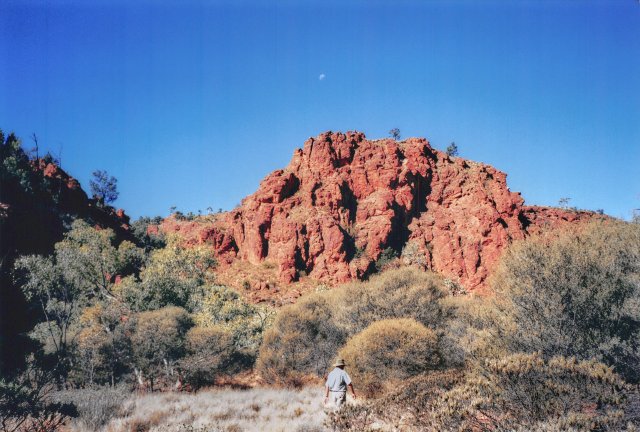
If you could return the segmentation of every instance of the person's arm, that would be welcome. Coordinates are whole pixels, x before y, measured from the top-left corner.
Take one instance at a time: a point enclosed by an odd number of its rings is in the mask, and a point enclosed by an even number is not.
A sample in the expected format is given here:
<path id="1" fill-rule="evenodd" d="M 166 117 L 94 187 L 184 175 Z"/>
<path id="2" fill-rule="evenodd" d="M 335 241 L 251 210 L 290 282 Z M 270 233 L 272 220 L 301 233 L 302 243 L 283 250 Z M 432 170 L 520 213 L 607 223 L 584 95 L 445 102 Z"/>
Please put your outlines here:
<path id="1" fill-rule="evenodd" d="M 325 394 L 324 403 L 326 404 L 328 402 L 329 394 L 329 387 L 327 386 L 325 386 L 325 391 L 326 389 Z"/>
<path id="2" fill-rule="evenodd" d="M 352 395 L 354 399 L 357 399 L 357 397 L 352 384 L 350 384 L 352 383 L 348 384 L 348 387 L 351 391 Z"/>

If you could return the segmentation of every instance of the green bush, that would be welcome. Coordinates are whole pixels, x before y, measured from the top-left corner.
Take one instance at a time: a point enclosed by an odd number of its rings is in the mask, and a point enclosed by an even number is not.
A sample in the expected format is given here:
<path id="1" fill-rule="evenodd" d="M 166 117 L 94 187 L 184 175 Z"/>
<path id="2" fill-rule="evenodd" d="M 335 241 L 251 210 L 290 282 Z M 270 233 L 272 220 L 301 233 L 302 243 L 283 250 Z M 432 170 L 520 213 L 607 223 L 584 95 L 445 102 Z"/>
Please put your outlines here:
<path id="1" fill-rule="evenodd" d="M 345 359 L 348 371 L 356 385 L 370 395 L 378 394 L 383 390 L 396 386 L 403 380 L 439 366 L 441 360 L 438 351 L 438 339 L 434 331 L 427 328 L 413 319 L 390 319 L 375 322 L 361 332 L 352 337 L 340 351 L 340 356 Z"/>
<path id="2" fill-rule="evenodd" d="M 488 301 L 487 307 L 471 320 L 476 330 L 487 335 L 487 345 L 494 351 L 499 348 L 508 353 L 523 352 L 541 352 L 546 359 L 556 355 L 581 359 L 595 359 L 612 366 L 630 382 L 640 381 L 640 284 L 640 225 L 608 220 L 589 224 L 579 229 L 517 243 L 507 251 L 493 281 L 494 296 Z"/>
<path id="3" fill-rule="evenodd" d="M 146 264 L 138 277 L 134 276 L 124 279 L 118 287 L 120 296 L 136 311 L 153 310 L 168 306 L 176 306 L 186 308 L 191 312 L 195 310 L 198 302 L 205 291 L 205 285 L 214 281 L 212 270 L 216 265 L 216 261 L 210 249 L 204 246 L 197 246 L 186 248 L 181 245 L 178 238 L 170 237 L 167 241 L 166 247 L 152 251 Z"/>
<path id="4" fill-rule="evenodd" d="M 204 287 L 205 293 L 198 302 L 197 310 L 194 314 L 194 319 L 199 326 L 207 327 L 216 326 L 226 329 L 233 337 L 234 344 L 239 350 L 243 350 L 246 355 L 255 359 L 262 340 L 264 331 L 270 326 L 274 312 L 267 307 L 250 304 L 246 301 L 233 289 L 225 286 L 215 285 Z"/>

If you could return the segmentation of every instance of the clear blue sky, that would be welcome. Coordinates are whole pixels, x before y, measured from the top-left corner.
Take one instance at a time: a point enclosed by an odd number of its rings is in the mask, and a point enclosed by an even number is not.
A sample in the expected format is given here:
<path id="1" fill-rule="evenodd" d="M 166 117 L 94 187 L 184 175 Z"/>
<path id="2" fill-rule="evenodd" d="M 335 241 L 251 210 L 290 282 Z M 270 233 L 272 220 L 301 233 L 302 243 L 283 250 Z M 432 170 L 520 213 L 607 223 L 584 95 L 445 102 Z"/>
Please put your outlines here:
<path id="1" fill-rule="evenodd" d="M 371 138 L 385 137 L 390 128 L 399 127 L 403 136 L 425 136 L 439 149 L 455 140 L 463 157 L 488 163 L 508 173 L 508 184 L 531 204 L 556 205 L 560 197 L 572 197 L 571 206 L 604 210 L 613 216 L 629 218 L 633 208 L 640 208 L 640 5 L 637 0 L 563 1 L 287 1 L 63 1 L 1 0 L 0 5 L 0 129 L 14 131 L 25 140 L 35 131 L 42 145 L 57 155 L 62 148 L 62 165 L 86 187 L 93 169 L 105 169 L 119 179 L 120 197 L 116 204 L 133 216 L 165 214 L 172 205 L 185 212 L 209 207 L 229 209 L 255 190 L 263 176 L 288 164 L 293 151 L 307 138 L 327 130 L 362 130 Z"/>

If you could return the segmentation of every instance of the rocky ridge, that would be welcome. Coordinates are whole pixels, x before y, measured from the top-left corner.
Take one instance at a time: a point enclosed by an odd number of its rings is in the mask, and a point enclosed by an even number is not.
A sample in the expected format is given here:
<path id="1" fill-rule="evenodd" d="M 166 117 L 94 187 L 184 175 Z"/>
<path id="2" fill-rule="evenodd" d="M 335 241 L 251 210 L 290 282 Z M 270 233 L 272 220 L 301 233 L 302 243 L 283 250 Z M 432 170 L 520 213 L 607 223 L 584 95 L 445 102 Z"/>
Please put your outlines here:
<path id="1" fill-rule="evenodd" d="M 524 205 L 521 194 L 508 190 L 505 174 L 488 165 L 450 156 L 431 147 L 425 138 L 412 138 L 402 141 L 389 139 L 369 140 L 360 132 L 335 133 L 327 132 L 305 142 L 302 149 L 296 149 L 288 166 L 267 176 L 254 194 L 246 197 L 238 208 L 211 218 L 210 222 L 177 220 L 173 217 L 166 219 L 160 227 L 164 232 L 179 232 L 187 243 L 206 243 L 212 246 L 219 260 L 221 273 L 238 262 L 253 265 L 268 263 L 274 267 L 280 284 L 290 284 L 302 276 L 332 284 L 364 277 L 373 271 L 380 256 L 401 256 L 403 261 L 436 271 L 472 290 L 482 287 L 507 245 L 532 233 L 594 217 L 594 213 Z M 252 281 L 259 289 L 265 281 Z"/>

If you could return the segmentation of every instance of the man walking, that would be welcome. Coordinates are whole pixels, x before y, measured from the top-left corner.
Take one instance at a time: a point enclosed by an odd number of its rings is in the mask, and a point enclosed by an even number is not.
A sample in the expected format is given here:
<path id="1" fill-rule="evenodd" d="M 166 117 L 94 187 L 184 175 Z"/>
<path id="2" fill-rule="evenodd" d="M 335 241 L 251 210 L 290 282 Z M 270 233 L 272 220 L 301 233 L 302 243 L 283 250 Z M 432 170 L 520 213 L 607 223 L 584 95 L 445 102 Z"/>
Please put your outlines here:
<path id="1" fill-rule="evenodd" d="M 350 378 L 346 371 L 344 371 L 345 363 L 343 359 L 338 358 L 334 364 L 334 368 L 328 375 L 326 383 L 326 390 L 324 402 L 326 405 L 331 394 L 331 400 L 336 408 L 340 408 L 346 400 L 347 387 L 350 389 L 354 399 L 357 398 Z"/>

